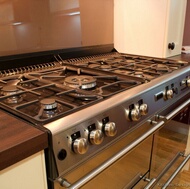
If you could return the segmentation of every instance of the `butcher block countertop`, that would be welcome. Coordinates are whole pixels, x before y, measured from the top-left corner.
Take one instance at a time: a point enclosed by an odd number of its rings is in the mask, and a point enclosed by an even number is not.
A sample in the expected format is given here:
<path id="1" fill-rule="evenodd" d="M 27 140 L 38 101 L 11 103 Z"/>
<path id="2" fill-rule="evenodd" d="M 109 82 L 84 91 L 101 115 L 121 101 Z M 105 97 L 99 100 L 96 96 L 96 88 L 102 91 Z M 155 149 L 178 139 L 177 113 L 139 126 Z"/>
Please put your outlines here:
<path id="1" fill-rule="evenodd" d="M 30 124 L 20 120 L 17 118 L 1 110 L 0 111 L 0 171 L 11 165 L 20 161 L 48 147 L 48 137 L 47 133 L 36 128 L 31 125 Z"/>

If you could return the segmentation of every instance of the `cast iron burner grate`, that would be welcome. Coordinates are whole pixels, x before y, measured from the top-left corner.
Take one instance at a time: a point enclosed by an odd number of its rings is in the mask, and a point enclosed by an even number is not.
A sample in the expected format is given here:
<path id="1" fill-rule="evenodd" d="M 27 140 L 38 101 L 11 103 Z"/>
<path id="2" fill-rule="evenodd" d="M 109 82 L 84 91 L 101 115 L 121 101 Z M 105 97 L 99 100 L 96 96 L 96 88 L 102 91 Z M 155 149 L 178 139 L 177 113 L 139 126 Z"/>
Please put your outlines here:
<path id="1" fill-rule="evenodd" d="M 60 61 L 64 64 L 70 64 L 88 68 L 98 70 L 106 71 L 111 73 L 123 75 L 138 79 L 141 78 L 145 82 L 151 81 L 152 80 L 165 74 L 170 73 L 183 67 L 187 66 L 189 63 L 185 61 L 181 61 L 157 58 L 149 57 L 144 57 L 140 56 L 123 54 L 119 53 L 113 53 L 113 54 L 106 57 L 104 56 L 95 56 L 95 57 L 88 60 L 89 59 L 85 58 L 64 60 L 63 61 L 60 55 L 59 55 L 55 58 Z"/>
<path id="2" fill-rule="evenodd" d="M 61 67 L 44 70 L 1 78 L 0 83 L 0 106 L 4 109 L 33 122 L 31 123 L 47 123 L 65 116 L 101 101 L 123 91 L 141 84 L 140 82 L 127 79 L 129 78 L 121 78 L 115 75 L 103 75 L 106 73 L 99 73 L 71 66 L 63 66 Z"/>

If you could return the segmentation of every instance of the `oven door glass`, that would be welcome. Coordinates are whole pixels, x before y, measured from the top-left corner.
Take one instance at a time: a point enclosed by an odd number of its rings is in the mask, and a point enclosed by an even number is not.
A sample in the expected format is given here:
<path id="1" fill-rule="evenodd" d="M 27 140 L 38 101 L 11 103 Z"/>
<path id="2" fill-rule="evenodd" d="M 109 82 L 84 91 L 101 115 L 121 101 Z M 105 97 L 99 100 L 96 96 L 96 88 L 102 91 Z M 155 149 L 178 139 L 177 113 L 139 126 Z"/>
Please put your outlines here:
<path id="1" fill-rule="evenodd" d="M 157 180 L 154 188 L 170 187 L 177 188 L 186 188 L 190 187 L 190 182 L 189 178 L 190 174 L 190 129 L 190 115 L 189 111 L 190 107 L 186 107 L 181 111 L 179 112 L 177 116 L 167 122 L 161 130 L 155 134 L 154 141 L 153 155 L 150 178 L 156 178 Z"/>

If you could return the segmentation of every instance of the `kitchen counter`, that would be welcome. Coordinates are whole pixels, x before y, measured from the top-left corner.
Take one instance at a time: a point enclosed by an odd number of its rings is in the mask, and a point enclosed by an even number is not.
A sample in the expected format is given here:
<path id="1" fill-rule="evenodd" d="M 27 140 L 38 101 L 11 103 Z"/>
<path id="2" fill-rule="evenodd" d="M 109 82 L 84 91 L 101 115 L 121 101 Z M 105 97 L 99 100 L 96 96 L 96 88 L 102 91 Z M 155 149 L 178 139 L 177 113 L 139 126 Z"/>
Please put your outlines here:
<path id="1" fill-rule="evenodd" d="M 170 59 L 181 60 L 190 62 L 190 54 L 181 54 L 179 55 L 178 55 L 170 57 Z"/>
<path id="2" fill-rule="evenodd" d="M 20 120 L 17 118 L 12 116 L 7 113 L 0 110 L 0 171 L 36 153 L 48 147 L 48 136 L 46 132 L 38 129 L 34 127 L 28 123 Z"/>

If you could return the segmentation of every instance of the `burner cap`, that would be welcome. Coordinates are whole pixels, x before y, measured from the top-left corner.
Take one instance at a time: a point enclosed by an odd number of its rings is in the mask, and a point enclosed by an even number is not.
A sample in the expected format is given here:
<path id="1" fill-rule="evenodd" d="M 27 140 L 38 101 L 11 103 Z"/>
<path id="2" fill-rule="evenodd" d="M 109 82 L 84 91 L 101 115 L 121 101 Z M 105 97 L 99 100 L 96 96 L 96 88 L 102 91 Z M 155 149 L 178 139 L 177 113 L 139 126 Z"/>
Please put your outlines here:
<path id="1" fill-rule="evenodd" d="M 56 103 L 55 99 L 47 98 L 48 99 L 44 99 L 40 101 L 41 104 L 44 110 L 51 110 L 57 108 L 57 101 Z"/>
<path id="2" fill-rule="evenodd" d="M 126 70 L 114 70 L 115 73 L 128 75 L 128 74 L 132 73 L 130 71 Z"/>
<path id="3" fill-rule="evenodd" d="M 90 89 L 96 86 L 96 78 L 92 77 L 94 76 L 82 75 L 78 75 L 74 76 L 70 76 L 65 78 L 65 80 L 64 84 L 71 87 L 76 88 L 86 89 Z"/>
<path id="4" fill-rule="evenodd" d="M 137 61 L 130 59 L 126 59 L 128 60 L 123 60 L 125 61 L 121 63 L 135 63 Z"/>
<path id="5" fill-rule="evenodd" d="M 22 91 L 15 86 L 13 85 L 9 85 L 7 86 L 6 86 L 1 89 L 2 91 L 2 95 L 7 96 L 8 96 L 5 100 L 5 102 L 9 104 L 13 104 L 21 102 L 23 98 L 22 99 L 22 95 L 18 95 L 20 94 L 18 93 Z M 10 96 L 11 95 L 13 96 Z"/>
<path id="6" fill-rule="evenodd" d="M 157 65 L 152 65 L 152 68 L 156 70 L 157 71 L 165 72 L 169 72 L 170 70 L 168 67 L 168 66 L 161 64 L 155 64 Z"/>
<path id="7" fill-rule="evenodd" d="M 5 86 L 0 90 L 2 90 L 2 94 L 5 96 L 18 94 L 18 93 L 22 91 L 19 89 L 14 85 L 7 85 L 9 86 Z"/>
<path id="8" fill-rule="evenodd" d="M 141 78 L 145 76 L 144 75 L 143 72 L 137 71 L 138 72 L 134 72 L 134 76 L 141 77 Z"/>
<path id="9" fill-rule="evenodd" d="M 101 67 L 100 68 L 104 70 L 107 70 L 111 68 L 111 65 L 101 65 Z"/>

